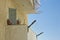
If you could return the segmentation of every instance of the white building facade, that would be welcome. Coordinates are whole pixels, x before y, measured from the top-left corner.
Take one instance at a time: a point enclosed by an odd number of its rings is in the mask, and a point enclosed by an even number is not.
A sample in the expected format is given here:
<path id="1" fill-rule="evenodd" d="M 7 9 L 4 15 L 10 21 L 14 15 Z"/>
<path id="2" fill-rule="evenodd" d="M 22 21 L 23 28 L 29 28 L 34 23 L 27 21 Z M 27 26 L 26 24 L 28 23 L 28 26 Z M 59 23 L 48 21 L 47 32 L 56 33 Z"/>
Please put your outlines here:
<path id="1" fill-rule="evenodd" d="M 29 33 L 27 29 L 28 29 L 28 21 L 27 14 L 34 13 L 35 13 L 34 5 L 34 1 L 32 0 L 33 1 L 27 0 L 0 0 L 0 40 L 36 40 L 36 36 L 34 32 L 32 32 L 29 28 Z M 32 3 L 31 4 L 31 2 L 32 2 Z"/>
<path id="2" fill-rule="evenodd" d="M 34 33 L 31 29 L 29 29 L 28 36 L 28 40 L 37 40 L 36 35 L 35 31 Z"/>

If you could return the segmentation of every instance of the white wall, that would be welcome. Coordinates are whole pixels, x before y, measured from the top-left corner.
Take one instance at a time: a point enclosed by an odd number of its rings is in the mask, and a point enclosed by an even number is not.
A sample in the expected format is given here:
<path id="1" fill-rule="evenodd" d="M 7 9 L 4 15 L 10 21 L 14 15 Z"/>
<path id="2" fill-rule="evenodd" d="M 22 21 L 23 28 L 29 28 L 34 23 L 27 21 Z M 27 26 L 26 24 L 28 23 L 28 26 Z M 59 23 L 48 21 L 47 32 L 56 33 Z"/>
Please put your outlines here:
<path id="1" fill-rule="evenodd" d="M 29 28 L 28 36 L 28 40 L 36 40 L 36 34 L 30 29 Z"/>
<path id="2" fill-rule="evenodd" d="M 25 25 L 9 25 L 7 26 L 6 27 L 5 36 L 6 40 L 27 40 L 27 26 Z"/>
<path id="3" fill-rule="evenodd" d="M 25 25 L 7 25 L 8 14 L 9 12 L 9 8 L 17 8 L 18 12 L 17 10 L 17 17 L 19 17 L 21 21 L 21 24 L 27 24 L 28 19 L 27 21 L 27 15 L 26 14 L 27 12 L 23 11 L 25 12 L 22 11 L 21 13 L 21 9 L 18 9 L 23 7 L 20 7 L 20 3 L 18 6 L 13 0 L 0 0 L 0 40 L 6 40 L 4 39 L 8 40 L 12 39 L 10 40 L 27 40 L 27 26 Z M 32 10 L 33 10 L 33 9 L 32 8 Z M 28 13 L 29 13 L 30 12 L 28 12 Z"/>

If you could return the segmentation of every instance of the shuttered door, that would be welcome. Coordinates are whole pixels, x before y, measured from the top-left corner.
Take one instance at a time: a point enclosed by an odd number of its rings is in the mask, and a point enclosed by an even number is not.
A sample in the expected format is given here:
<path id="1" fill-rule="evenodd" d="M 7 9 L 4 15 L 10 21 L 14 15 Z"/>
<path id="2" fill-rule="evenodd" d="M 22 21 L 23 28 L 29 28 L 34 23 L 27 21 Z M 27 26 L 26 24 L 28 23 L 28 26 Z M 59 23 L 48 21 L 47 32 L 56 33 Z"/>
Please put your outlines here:
<path id="1" fill-rule="evenodd" d="M 15 26 L 16 22 L 16 9 L 10 8 L 9 9 L 9 19 L 11 20 L 12 24 L 14 24 Z"/>

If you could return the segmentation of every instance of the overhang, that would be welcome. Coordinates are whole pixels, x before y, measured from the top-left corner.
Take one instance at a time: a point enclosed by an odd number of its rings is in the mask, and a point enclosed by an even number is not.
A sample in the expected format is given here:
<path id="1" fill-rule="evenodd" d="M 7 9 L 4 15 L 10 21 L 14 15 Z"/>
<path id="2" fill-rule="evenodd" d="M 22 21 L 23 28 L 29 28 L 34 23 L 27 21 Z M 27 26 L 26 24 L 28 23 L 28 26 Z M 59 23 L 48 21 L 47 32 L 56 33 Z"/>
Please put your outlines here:
<path id="1" fill-rule="evenodd" d="M 22 13 L 24 13 L 28 14 L 33 13 L 34 15 L 35 11 L 33 1 L 33 0 L 32 1 L 28 0 L 14 0 L 15 3 L 19 5 L 20 8 L 19 8 Z"/>

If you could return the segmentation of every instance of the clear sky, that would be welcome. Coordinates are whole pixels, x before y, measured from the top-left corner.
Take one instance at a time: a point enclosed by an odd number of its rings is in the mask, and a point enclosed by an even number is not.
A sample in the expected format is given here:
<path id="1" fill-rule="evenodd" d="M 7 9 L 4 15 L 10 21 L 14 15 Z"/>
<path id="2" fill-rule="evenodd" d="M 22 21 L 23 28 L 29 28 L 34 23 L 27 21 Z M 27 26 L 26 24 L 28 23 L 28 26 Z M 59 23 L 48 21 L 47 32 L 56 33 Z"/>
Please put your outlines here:
<path id="1" fill-rule="evenodd" d="M 42 12 L 41 13 L 35 14 L 30 14 L 28 15 L 29 23 L 29 24 L 34 20 L 36 19 L 38 21 L 33 25 L 31 27 L 31 29 L 37 34 L 41 32 L 45 32 L 37 38 L 39 39 L 37 40 L 60 40 L 60 0 L 41 0 L 41 7 L 38 9 Z"/>

